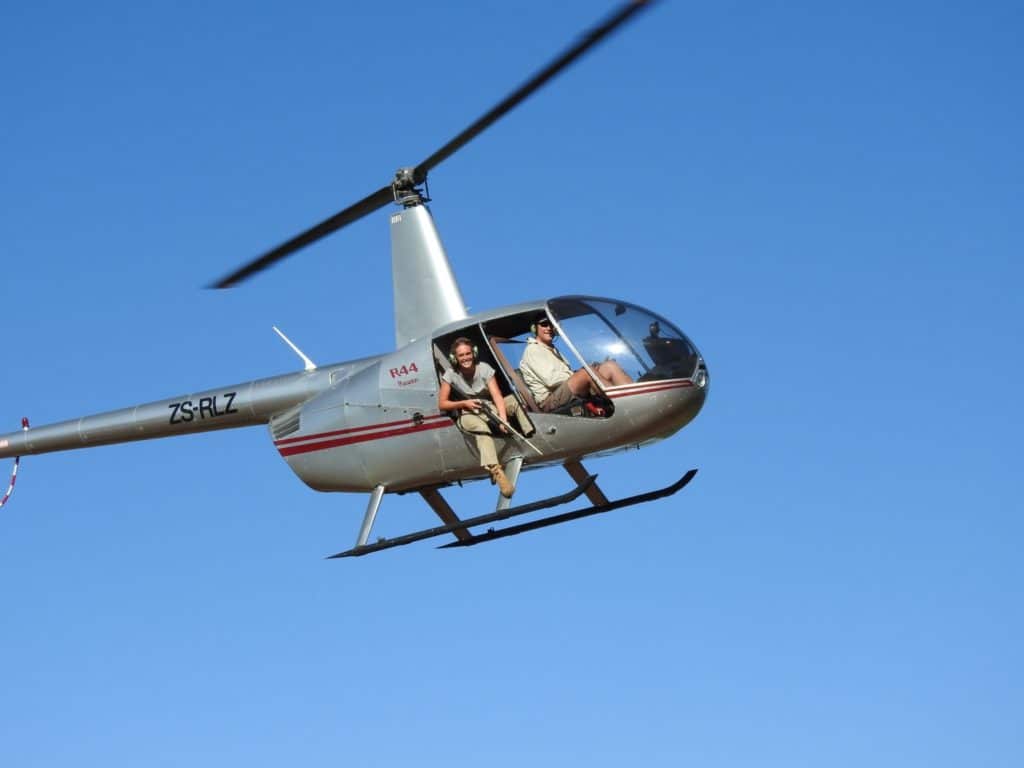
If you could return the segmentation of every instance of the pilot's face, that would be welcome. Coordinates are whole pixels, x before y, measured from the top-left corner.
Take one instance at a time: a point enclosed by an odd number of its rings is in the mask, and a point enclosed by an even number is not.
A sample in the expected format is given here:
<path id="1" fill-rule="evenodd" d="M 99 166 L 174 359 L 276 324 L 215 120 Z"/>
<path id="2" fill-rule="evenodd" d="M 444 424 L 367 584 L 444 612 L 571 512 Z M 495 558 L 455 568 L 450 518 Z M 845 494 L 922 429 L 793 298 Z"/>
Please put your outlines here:
<path id="1" fill-rule="evenodd" d="M 544 344 L 551 345 L 555 337 L 555 332 L 551 322 L 549 319 L 544 319 L 536 322 L 536 335 L 538 340 Z"/>
<path id="2" fill-rule="evenodd" d="M 473 368 L 474 364 L 474 357 L 472 349 L 469 345 L 462 344 L 455 348 L 455 355 L 458 367 L 463 370 L 468 370 Z"/>

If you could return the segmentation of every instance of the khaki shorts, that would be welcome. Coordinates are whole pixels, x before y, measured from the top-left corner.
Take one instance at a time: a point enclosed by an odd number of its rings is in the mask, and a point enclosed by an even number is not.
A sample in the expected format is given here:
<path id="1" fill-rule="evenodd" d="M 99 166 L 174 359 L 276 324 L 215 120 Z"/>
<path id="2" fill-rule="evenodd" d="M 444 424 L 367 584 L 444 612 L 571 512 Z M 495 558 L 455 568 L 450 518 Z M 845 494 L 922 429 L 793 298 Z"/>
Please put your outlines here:
<path id="1" fill-rule="evenodd" d="M 570 402 L 575 396 L 566 380 L 559 384 L 542 402 L 538 403 L 540 410 L 544 412 L 550 412 L 558 409 Z"/>

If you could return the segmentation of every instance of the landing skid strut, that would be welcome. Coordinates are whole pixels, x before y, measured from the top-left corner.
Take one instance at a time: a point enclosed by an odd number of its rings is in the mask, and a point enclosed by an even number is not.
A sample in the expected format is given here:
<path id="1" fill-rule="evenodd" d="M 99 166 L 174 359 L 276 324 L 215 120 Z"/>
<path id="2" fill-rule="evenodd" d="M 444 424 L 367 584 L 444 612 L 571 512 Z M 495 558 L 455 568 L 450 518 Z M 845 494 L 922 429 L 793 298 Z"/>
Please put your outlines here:
<path id="1" fill-rule="evenodd" d="M 328 556 L 326 559 L 361 556 L 393 547 L 401 546 L 453 532 L 457 530 L 493 522 L 555 506 L 573 501 L 588 489 L 596 481 L 596 476 L 589 476 L 568 493 L 519 506 L 505 509 L 468 519 L 456 519 L 454 522 L 389 539 L 382 538 L 371 544 L 358 545 L 348 550 Z M 464 540 L 468 541 L 475 537 L 469 536 Z"/>

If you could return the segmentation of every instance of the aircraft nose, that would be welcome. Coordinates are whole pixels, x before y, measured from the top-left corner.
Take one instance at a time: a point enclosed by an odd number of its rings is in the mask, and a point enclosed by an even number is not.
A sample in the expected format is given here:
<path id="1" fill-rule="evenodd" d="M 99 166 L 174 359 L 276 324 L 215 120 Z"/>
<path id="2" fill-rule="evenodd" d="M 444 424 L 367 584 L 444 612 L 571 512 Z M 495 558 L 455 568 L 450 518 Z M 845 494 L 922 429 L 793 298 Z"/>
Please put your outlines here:
<path id="1" fill-rule="evenodd" d="M 676 396 L 678 412 L 677 418 L 680 423 L 680 427 L 684 426 L 694 419 L 703 407 L 707 393 L 707 374 L 703 373 L 699 375 L 700 384 L 696 377 L 691 386 L 678 389 L 672 392 Z"/>
<path id="2" fill-rule="evenodd" d="M 694 419 L 700 411 L 705 403 L 710 382 L 710 378 L 705 363 L 701 359 L 694 375 L 679 386 L 668 389 L 665 393 L 668 397 L 669 402 L 666 409 L 666 421 L 670 422 L 675 430 L 680 429 Z"/>
<path id="3" fill-rule="evenodd" d="M 616 388 L 608 394 L 614 402 L 617 413 L 621 412 L 642 442 L 647 439 L 665 439 L 684 427 L 695 418 L 702 408 L 706 398 L 709 380 L 706 369 L 702 365 L 691 378 L 666 379 L 636 383 Z"/>

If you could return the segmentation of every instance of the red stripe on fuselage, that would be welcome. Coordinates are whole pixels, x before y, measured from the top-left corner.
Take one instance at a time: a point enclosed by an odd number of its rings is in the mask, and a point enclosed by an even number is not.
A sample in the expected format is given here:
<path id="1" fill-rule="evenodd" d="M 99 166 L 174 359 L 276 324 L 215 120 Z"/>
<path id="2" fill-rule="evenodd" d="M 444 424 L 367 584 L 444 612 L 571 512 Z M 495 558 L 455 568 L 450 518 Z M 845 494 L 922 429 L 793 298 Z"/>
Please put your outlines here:
<path id="1" fill-rule="evenodd" d="M 616 399 L 635 395 L 655 393 L 680 388 L 688 388 L 693 386 L 693 382 L 689 380 L 675 380 L 677 381 L 660 382 L 638 386 L 634 385 L 628 389 L 622 389 L 618 388 L 607 391 L 607 396 L 611 399 Z"/>
<path id="2" fill-rule="evenodd" d="M 351 444 L 442 428 L 455 425 L 448 419 L 407 427 L 331 439 L 279 449 L 281 456 L 288 456 L 329 449 Z"/>
<path id="3" fill-rule="evenodd" d="M 410 418 L 396 421 L 379 423 L 308 435 L 282 439 L 275 441 L 275 446 L 279 446 L 343 435 L 370 431 L 412 423 Z M 448 418 L 443 414 L 425 417 L 424 422 L 428 422 Z"/>

